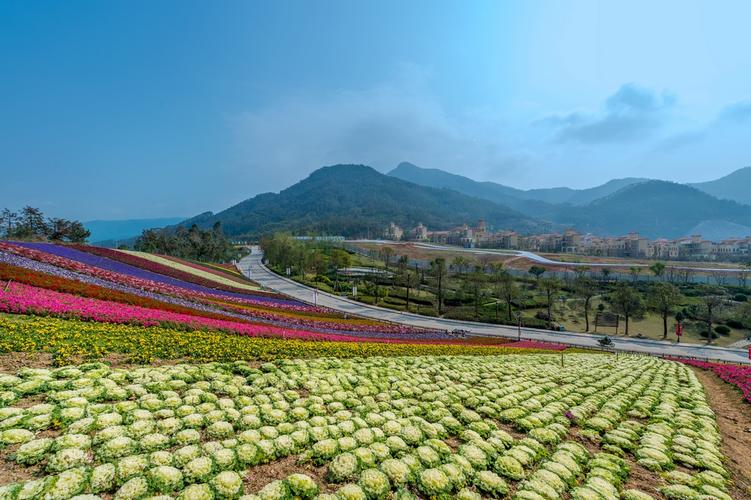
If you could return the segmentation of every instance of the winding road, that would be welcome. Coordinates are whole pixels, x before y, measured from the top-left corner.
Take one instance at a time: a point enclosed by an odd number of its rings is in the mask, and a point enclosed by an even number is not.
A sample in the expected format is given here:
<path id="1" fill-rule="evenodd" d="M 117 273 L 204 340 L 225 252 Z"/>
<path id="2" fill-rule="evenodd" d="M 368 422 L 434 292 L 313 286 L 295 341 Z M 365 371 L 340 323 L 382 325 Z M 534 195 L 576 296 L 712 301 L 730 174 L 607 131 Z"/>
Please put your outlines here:
<path id="1" fill-rule="evenodd" d="M 277 274 L 267 268 L 262 262 L 262 254 L 258 248 L 254 247 L 251 254 L 240 260 L 237 265 L 242 273 L 262 286 L 304 302 L 337 310 L 343 313 L 374 319 L 418 327 L 450 331 L 456 329 L 465 330 L 476 336 L 491 336 L 559 343 L 578 347 L 599 348 L 597 340 L 602 337 L 598 335 L 570 332 L 555 332 L 547 330 L 498 325 L 423 316 L 411 313 L 400 312 L 365 304 L 314 289 Z M 629 352 L 663 356 L 672 356 L 714 360 L 738 363 L 751 364 L 747 349 L 727 348 L 694 344 L 676 344 L 670 341 L 659 341 L 633 338 L 615 337 L 614 342 L 614 350 L 622 352 Z"/>

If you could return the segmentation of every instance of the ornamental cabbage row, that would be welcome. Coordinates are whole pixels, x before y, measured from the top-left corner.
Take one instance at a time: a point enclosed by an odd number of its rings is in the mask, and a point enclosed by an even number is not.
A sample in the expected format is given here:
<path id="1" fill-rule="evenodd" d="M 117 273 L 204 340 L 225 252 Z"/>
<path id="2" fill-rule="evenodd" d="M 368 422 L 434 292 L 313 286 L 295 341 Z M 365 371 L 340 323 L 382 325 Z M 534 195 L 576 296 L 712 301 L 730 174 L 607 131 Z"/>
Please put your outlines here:
<path id="1" fill-rule="evenodd" d="M 25 369 L 0 376 L 0 396 L 10 404 L 0 409 L 1 457 L 45 473 L 36 480 L 0 485 L 0 500 L 89 498 L 113 495 L 118 500 L 163 496 L 191 499 L 319 499 L 451 498 L 586 499 L 647 499 L 660 493 L 667 498 L 727 497 L 728 474 L 723 464 L 718 429 L 701 387 L 691 371 L 677 363 L 639 356 L 567 355 L 561 368 L 559 355 L 473 356 L 284 360 L 257 366 L 242 362 L 113 369 L 99 362 L 55 369 Z M 297 469 L 253 491 L 244 484 L 259 468 L 291 457 Z M 646 492 L 627 488 L 631 459 L 654 472 L 654 491 Z"/>

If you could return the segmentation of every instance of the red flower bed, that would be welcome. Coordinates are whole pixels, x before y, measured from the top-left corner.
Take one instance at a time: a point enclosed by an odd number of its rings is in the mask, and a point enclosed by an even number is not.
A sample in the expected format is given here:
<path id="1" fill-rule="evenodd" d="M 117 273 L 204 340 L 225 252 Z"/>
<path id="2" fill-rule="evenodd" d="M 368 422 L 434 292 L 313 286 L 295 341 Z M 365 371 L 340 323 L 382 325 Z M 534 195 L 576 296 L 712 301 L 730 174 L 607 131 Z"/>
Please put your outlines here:
<path id="1" fill-rule="evenodd" d="M 714 372 L 717 375 L 724 381 L 738 388 L 742 393 L 745 400 L 751 403 L 751 366 L 743 365 L 735 365 L 676 358 L 667 358 L 685 364 Z"/>

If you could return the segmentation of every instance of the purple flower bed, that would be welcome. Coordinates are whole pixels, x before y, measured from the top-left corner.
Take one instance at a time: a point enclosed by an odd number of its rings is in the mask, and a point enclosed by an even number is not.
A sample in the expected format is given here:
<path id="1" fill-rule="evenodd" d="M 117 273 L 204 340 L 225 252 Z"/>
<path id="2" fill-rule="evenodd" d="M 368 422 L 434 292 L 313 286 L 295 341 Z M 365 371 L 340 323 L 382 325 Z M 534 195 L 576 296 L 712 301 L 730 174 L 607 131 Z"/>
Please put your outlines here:
<path id="1" fill-rule="evenodd" d="M 221 296 L 234 297 L 272 304 L 282 304 L 305 307 L 304 303 L 291 299 L 281 299 L 259 295 L 237 293 L 219 290 L 187 282 L 142 269 L 126 264 L 64 246 L 47 243 L 14 242 L 16 245 L 44 252 L 62 257 L 110 271 L 142 279 L 150 280 L 160 283 L 198 292 Z"/>
<path id="2" fill-rule="evenodd" d="M 284 328 L 293 328 L 320 333 L 356 336 L 366 338 L 405 339 L 404 333 L 383 332 L 372 329 L 366 331 L 358 330 L 323 328 L 314 326 L 309 322 L 302 324 L 297 324 L 293 321 L 274 320 L 249 314 L 242 314 L 175 297 L 148 291 L 61 268 L 53 265 L 36 261 L 22 256 L 0 251 L 0 262 L 64 278 L 144 297 L 209 313 L 214 313 L 247 321 L 251 321 Z M 440 332 L 415 331 L 408 334 L 406 338 L 428 340 L 450 338 L 446 333 Z"/>

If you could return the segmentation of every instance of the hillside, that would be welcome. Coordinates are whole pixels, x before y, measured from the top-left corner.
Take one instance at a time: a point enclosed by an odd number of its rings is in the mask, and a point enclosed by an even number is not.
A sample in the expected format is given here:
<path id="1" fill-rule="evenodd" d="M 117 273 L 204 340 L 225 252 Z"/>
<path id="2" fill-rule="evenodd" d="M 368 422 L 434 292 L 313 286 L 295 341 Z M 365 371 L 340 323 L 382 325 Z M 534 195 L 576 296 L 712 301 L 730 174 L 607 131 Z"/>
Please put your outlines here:
<path id="1" fill-rule="evenodd" d="M 564 207 L 552 218 L 557 223 L 572 226 L 579 230 L 604 235 L 618 235 L 633 231 L 637 231 L 643 235 L 652 238 L 664 237 L 675 238 L 687 235 L 700 223 L 713 220 L 743 225 L 751 225 L 751 207 L 731 201 L 717 199 L 693 187 L 664 181 L 651 181 L 632 185 L 582 207 Z"/>
<path id="2" fill-rule="evenodd" d="M 730 200 L 749 205 L 751 205 L 751 167 L 745 167 L 716 180 L 699 183 L 690 184 L 691 186 L 701 190 L 718 198 Z"/>
<path id="3" fill-rule="evenodd" d="M 256 235 L 267 232 L 288 231 L 304 234 L 332 234 L 350 236 L 379 236 L 391 220 L 403 227 L 412 227 L 421 221 L 432 229 L 445 229 L 484 218 L 492 228 L 511 228 L 524 232 L 540 231 L 543 227 L 542 223 L 504 206 L 449 190 L 422 186 L 380 173 L 370 167 L 359 165 L 337 165 L 319 169 L 303 180 L 277 194 L 267 193 L 258 195 L 216 214 L 205 213 L 182 223 L 207 227 L 219 221 L 228 235 Z"/>

